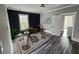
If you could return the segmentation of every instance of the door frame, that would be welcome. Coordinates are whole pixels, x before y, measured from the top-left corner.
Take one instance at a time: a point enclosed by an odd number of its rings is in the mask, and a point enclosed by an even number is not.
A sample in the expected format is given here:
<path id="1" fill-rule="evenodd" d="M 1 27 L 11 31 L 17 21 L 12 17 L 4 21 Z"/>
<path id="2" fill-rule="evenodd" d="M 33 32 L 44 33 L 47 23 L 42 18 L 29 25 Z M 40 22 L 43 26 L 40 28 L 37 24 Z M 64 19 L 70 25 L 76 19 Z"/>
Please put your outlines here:
<path id="1" fill-rule="evenodd" d="M 75 33 L 74 29 L 75 31 L 75 25 L 77 12 L 70 12 L 68 13 L 59 14 L 65 16 L 67 15 L 74 15 L 73 22 L 73 26 L 72 29 L 73 27 L 72 31 L 72 36 L 71 37 L 73 40 Z"/>

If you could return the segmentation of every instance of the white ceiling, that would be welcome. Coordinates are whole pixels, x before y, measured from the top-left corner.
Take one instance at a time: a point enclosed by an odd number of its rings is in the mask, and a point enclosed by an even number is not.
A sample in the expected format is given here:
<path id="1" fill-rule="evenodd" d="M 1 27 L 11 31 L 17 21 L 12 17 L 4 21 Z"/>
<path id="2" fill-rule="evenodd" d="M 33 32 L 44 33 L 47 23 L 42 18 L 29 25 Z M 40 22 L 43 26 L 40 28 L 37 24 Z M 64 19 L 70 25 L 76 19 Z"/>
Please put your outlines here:
<path id="1" fill-rule="evenodd" d="M 6 4 L 6 6 L 9 10 L 10 9 L 16 10 L 29 12 L 38 13 L 42 13 L 47 11 L 56 9 L 65 7 L 73 5 L 74 4 L 46 4 L 46 7 L 44 8 L 40 7 L 41 4 Z"/>

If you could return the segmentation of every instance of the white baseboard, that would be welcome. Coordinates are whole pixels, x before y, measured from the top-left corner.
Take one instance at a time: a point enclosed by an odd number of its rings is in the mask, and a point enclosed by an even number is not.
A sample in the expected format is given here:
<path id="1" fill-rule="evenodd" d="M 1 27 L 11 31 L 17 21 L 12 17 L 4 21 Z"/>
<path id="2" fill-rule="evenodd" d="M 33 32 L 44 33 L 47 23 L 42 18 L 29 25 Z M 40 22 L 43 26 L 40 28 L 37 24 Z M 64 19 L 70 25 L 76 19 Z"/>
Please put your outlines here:
<path id="1" fill-rule="evenodd" d="M 49 33 L 52 34 L 52 32 L 48 30 L 44 30 L 44 31 Z"/>
<path id="2" fill-rule="evenodd" d="M 47 32 L 51 34 L 52 35 L 54 35 L 51 31 L 47 30 L 44 31 Z M 61 33 L 60 31 L 60 34 L 59 34 L 55 36 L 60 36 Z"/>

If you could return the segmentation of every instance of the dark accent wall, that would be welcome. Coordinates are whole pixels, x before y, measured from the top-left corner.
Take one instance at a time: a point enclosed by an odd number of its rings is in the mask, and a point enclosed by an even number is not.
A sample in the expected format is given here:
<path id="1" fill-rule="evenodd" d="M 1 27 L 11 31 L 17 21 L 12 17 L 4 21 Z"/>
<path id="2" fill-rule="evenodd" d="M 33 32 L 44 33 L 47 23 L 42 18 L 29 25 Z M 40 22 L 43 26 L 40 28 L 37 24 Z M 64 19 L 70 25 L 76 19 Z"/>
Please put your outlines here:
<path id="1" fill-rule="evenodd" d="M 12 37 L 13 39 L 13 35 L 15 35 L 20 32 L 19 17 L 18 14 L 28 14 L 29 16 L 29 27 L 33 27 L 37 28 L 35 27 L 39 28 L 38 25 L 40 25 L 40 14 L 38 14 L 27 12 L 19 11 L 7 9 L 9 10 L 7 10 L 8 14 L 9 20 L 11 32 Z"/>

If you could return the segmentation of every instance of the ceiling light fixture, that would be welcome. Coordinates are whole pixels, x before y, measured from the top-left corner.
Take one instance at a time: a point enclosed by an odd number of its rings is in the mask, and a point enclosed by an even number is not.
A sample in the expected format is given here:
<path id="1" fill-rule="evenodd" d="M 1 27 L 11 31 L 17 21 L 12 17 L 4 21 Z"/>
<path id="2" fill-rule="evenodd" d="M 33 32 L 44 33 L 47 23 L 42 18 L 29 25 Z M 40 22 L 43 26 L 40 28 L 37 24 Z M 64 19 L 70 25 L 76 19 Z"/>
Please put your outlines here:
<path id="1" fill-rule="evenodd" d="M 45 8 L 47 6 L 44 4 L 42 4 L 39 6 Z"/>

